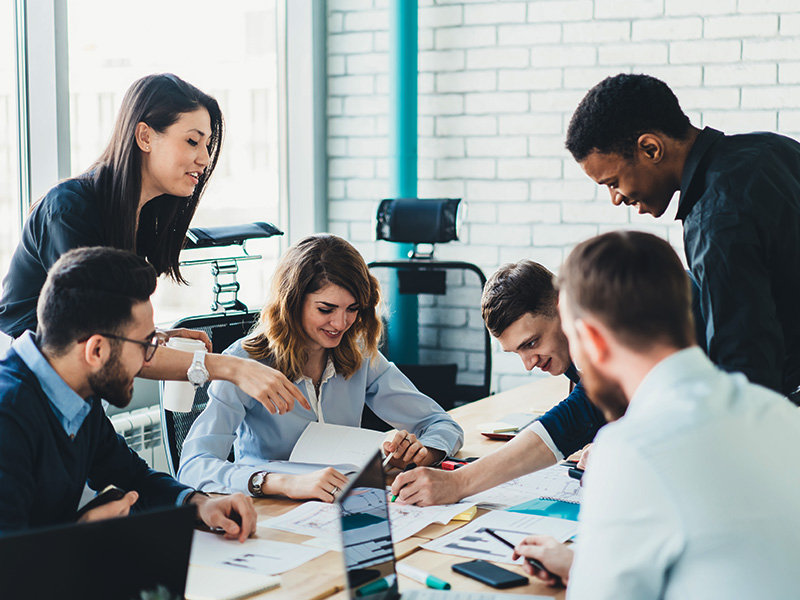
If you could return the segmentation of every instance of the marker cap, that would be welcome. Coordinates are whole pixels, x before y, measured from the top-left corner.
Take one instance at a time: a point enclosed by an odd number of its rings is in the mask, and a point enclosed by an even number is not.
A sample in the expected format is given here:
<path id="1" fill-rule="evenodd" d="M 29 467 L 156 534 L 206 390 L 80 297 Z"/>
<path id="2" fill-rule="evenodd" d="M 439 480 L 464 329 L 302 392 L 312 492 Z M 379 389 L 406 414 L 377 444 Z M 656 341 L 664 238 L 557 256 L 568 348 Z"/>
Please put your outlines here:
<path id="1" fill-rule="evenodd" d="M 425 583 L 427 587 L 434 589 L 443 590 L 447 590 L 451 589 L 451 584 L 431 575 L 428 575 L 426 579 Z"/>

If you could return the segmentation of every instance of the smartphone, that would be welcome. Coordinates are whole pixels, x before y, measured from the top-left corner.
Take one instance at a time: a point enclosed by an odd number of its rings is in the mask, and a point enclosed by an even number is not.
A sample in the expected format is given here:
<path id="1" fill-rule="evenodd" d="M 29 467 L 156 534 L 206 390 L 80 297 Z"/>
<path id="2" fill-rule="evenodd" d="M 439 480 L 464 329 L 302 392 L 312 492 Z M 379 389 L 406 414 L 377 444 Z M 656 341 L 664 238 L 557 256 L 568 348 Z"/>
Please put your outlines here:
<path id="1" fill-rule="evenodd" d="M 559 584 L 561 583 L 560 577 L 547 570 L 539 560 L 528 557 L 524 559 L 533 567 L 542 571 L 552 577 L 554 577 Z M 515 548 L 514 544 L 502 537 L 490 528 L 484 528 L 483 530 L 502 543 L 513 549 Z"/>
<path id="2" fill-rule="evenodd" d="M 480 560 L 474 560 L 469 562 L 459 563 L 452 565 L 452 570 L 460 574 L 470 577 L 495 588 L 502 589 L 526 585 L 530 582 L 527 577 L 497 566 L 486 561 Z"/>
<path id="3" fill-rule="evenodd" d="M 76 520 L 80 519 L 88 511 L 99 507 L 110 502 L 120 500 L 125 496 L 126 492 L 120 488 L 112 484 L 107 486 L 92 499 L 83 506 L 76 514 Z"/>

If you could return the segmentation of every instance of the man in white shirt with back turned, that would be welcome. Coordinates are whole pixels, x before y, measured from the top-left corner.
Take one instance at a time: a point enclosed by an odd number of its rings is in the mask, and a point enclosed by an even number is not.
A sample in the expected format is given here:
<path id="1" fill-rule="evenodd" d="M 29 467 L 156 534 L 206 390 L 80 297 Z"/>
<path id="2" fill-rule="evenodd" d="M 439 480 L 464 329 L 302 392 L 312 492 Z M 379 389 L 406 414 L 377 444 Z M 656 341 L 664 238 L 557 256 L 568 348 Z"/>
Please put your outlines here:
<path id="1" fill-rule="evenodd" d="M 800 462 L 800 411 L 787 399 L 736 374 L 728 374 L 716 368 L 694 342 L 689 281 L 677 256 L 667 242 L 642 232 L 612 232 L 578 245 L 561 268 L 559 278 L 559 311 L 573 358 L 582 370 L 588 394 L 611 422 L 599 432 L 586 474 L 578 537 L 573 549 L 545 536 L 529 536 L 515 548 L 518 555 L 539 559 L 549 571 L 567 581 L 567 599 L 606 599 L 703 599 L 798 598 L 797 563 L 800 556 L 800 481 L 795 468 Z M 526 565 L 528 571 L 555 586 L 556 578 Z"/>

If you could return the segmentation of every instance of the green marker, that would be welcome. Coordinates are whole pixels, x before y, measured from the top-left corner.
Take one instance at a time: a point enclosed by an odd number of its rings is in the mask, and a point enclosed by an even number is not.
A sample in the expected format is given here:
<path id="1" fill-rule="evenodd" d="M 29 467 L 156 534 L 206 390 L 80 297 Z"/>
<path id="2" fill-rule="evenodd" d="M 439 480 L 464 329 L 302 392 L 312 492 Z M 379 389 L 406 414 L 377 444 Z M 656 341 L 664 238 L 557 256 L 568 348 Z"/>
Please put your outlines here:
<path id="1" fill-rule="evenodd" d="M 406 472 L 413 469 L 417 466 L 414 462 L 412 462 L 407 464 L 405 468 L 404 467 L 403 472 Z M 398 496 L 396 495 L 392 495 L 390 502 L 395 502 Z"/>
<path id="2" fill-rule="evenodd" d="M 367 584 L 355 590 L 355 597 L 361 597 L 368 596 L 390 588 L 389 578 L 384 577 Z"/>
<path id="3" fill-rule="evenodd" d="M 423 584 L 432 589 L 445 590 L 451 589 L 451 585 L 444 581 L 415 567 L 406 564 L 401 562 L 396 565 L 397 572 L 413 580 Z"/>

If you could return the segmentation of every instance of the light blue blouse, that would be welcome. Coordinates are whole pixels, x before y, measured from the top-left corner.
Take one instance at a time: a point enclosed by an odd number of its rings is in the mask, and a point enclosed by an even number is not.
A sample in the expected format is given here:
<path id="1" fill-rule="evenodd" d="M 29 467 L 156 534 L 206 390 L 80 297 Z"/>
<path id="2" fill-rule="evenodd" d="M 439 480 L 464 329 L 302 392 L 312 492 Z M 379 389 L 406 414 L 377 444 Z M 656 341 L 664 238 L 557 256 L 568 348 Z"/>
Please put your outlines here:
<path id="1" fill-rule="evenodd" d="M 263 405 L 230 382 L 214 381 L 209 388 L 210 399 L 207 407 L 194 423 L 184 443 L 177 478 L 183 483 L 207 492 L 248 492 L 248 479 L 257 469 L 269 470 L 269 461 L 288 459 L 295 444 L 308 424 L 313 421 L 359 427 L 365 404 L 394 428 L 410 431 L 427 447 L 441 450 L 452 456 L 463 445 L 463 430 L 436 402 L 416 389 L 404 374 L 380 354 L 372 363 L 366 357 L 361 368 L 348 379 L 328 368 L 322 382 L 318 406 L 310 380 L 303 378 L 295 382 L 316 410 L 308 410 L 296 403 L 291 411 L 283 415 L 271 415 Z M 249 357 L 239 340 L 224 353 L 245 358 Z M 236 463 L 226 461 L 232 445 L 236 456 Z"/>

